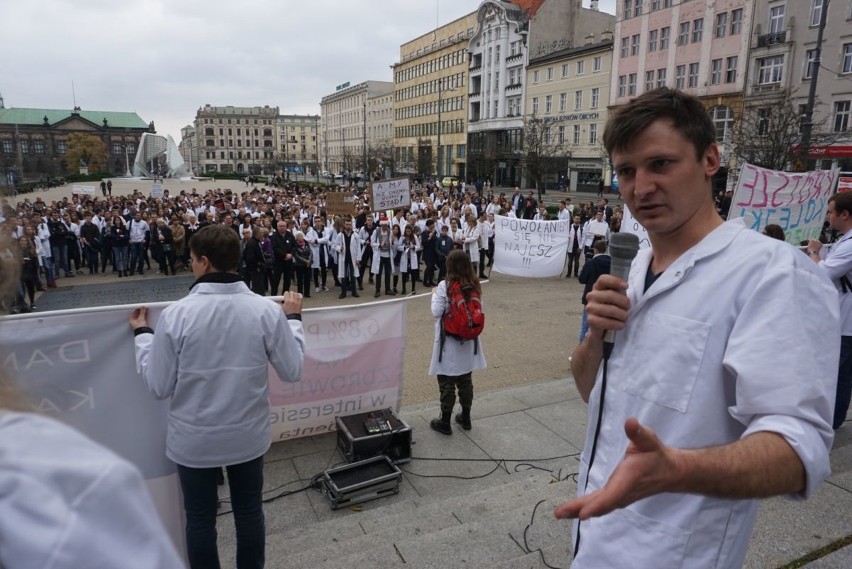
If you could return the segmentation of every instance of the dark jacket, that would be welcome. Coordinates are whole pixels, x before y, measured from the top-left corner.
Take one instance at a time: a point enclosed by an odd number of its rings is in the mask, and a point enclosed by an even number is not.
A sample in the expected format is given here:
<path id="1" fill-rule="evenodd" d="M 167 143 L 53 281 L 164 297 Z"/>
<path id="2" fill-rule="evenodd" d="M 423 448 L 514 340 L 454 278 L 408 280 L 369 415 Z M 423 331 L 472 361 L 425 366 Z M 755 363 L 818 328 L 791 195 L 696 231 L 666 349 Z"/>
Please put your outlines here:
<path id="1" fill-rule="evenodd" d="M 427 263 L 435 263 L 438 259 L 438 255 L 436 247 L 438 236 L 437 232 L 433 231 L 431 237 L 429 235 L 429 229 L 427 228 L 423 230 L 421 237 L 422 248 L 423 254 L 422 252 L 423 261 Z"/>
<path id="2" fill-rule="evenodd" d="M 452 238 L 448 235 L 441 235 L 436 238 L 435 244 L 435 249 L 437 253 L 439 259 L 445 258 L 454 248 L 454 244 Z"/>
<path id="3" fill-rule="evenodd" d="M 582 304 L 587 305 L 587 295 L 592 289 L 597 279 L 602 275 L 610 273 L 611 261 L 610 255 L 604 254 L 600 254 L 595 256 L 584 264 L 580 274 L 578 278 L 580 283 L 585 285 L 584 291 L 582 297 Z"/>
<path id="4" fill-rule="evenodd" d="M 296 241 L 292 232 L 285 230 L 283 234 L 276 232 L 272 234 L 270 238 L 272 246 L 273 255 L 275 263 L 278 264 L 293 262 L 292 257 L 288 262 L 285 257 L 288 253 L 292 255 L 296 245 Z"/>

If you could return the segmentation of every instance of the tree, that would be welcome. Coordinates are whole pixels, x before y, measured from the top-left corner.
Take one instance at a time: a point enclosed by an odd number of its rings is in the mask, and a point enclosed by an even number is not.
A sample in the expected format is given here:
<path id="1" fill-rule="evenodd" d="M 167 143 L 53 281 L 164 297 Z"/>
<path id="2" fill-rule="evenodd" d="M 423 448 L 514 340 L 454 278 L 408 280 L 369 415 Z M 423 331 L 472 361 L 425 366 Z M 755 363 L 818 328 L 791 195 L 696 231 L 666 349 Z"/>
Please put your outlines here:
<path id="1" fill-rule="evenodd" d="M 432 143 L 430 139 L 418 138 L 417 145 L 417 151 L 416 172 L 420 177 L 425 179 L 426 177 L 431 175 L 433 171 L 433 162 Z"/>
<path id="2" fill-rule="evenodd" d="M 566 150 L 564 142 L 560 142 L 550 126 L 552 122 L 529 114 L 525 119 L 523 143 L 524 161 L 529 183 L 534 184 L 538 192 L 539 203 L 548 178 L 560 170 L 567 168 L 567 160 L 570 153 Z"/>
<path id="3" fill-rule="evenodd" d="M 746 101 L 742 116 L 734 128 L 733 141 L 734 151 L 740 161 L 745 161 L 751 164 L 769 169 L 782 171 L 791 168 L 804 169 L 804 164 L 800 163 L 802 137 L 800 129 L 804 105 L 798 105 L 794 100 L 791 91 L 787 90 L 779 94 L 769 95 Z M 831 144 L 837 137 L 827 132 L 826 128 L 827 118 L 815 121 L 810 146 L 820 146 Z"/>
<path id="4" fill-rule="evenodd" d="M 71 133 L 67 139 L 67 151 L 65 156 L 65 160 L 69 170 L 73 172 L 83 165 L 87 166 L 91 173 L 106 171 L 107 167 L 107 149 L 105 143 L 99 138 L 91 134 L 79 133 Z"/>
<path id="5" fill-rule="evenodd" d="M 395 172 L 394 155 L 392 143 L 389 139 L 384 139 L 372 143 L 368 148 L 368 164 L 369 172 L 371 177 L 377 175 L 383 177 L 386 169 L 390 169 L 391 173 Z"/>

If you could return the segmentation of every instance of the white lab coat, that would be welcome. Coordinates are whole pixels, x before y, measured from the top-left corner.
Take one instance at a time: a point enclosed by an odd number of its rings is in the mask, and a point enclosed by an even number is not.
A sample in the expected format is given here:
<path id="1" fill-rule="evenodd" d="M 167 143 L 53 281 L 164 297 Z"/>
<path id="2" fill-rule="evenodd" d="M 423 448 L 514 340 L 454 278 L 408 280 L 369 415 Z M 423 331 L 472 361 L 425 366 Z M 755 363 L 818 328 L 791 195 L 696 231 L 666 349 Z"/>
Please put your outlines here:
<path id="1" fill-rule="evenodd" d="M 480 229 L 478 224 L 471 228 L 468 224 L 462 231 L 462 237 L 464 242 L 463 249 L 469 255 L 471 263 L 478 263 L 480 259 L 479 250 Z"/>
<path id="2" fill-rule="evenodd" d="M 592 472 L 588 467 L 601 396 L 601 370 L 590 396 L 587 438 L 580 466 L 579 493 L 590 493 L 603 486 L 623 457 L 628 442 L 622 424 L 631 415 L 655 431 L 664 444 L 680 448 L 704 448 L 728 444 L 760 430 L 782 434 L 804 463 L 807 481 L 803 496 L 809 496 L 830 473 L 828 454 L 834 434 L 831 428 L 840 340 L 837 293 L 814 263 L 788 244 L 762 236 L 737 219 L 723 224 L 678 258 L 643 295 L 646 273 L 653 255 L 652 249 L 640 251 L 630 270 L 628 294 L 631 304 L 625 329 L 619 331 L 609 363 L 605 413 Z M 664 493 L 646 498 L 623 509 L 580 523 L 581 544 L 571 569 L 606 567 L 740 567 L 746 554 L 758 504 L 757 500 L 732 500 L 693 494 Z"/>
<path id="3" fill-rule="evenodd" d="M 324 228 L 321 234 L 312 228 L 308 231 L 314 233 L 312 237 L 305 236 L 306 239 L 310 244 L 312 251 L 312 268 L 316 269 L 320 267 L 320 248 L 322 247 L 326 248 L 325 251 L 326 267 L 330 266 L 330 261 L 331 257 L 327 247 L 330 242 L 331 230 L 330 228 Z"/>
<path id="4" fill-rule="evenodd" d="M 837 289 L 839 294 L 841 321 L 841 336 L 852 336 L 852 292 L 843 292 L 843 288 L 840 282 L 841 276 L 852 280 L 852 231 L 848 231 L 837 243 L 823 247 L 820 251 L 823 258 L 818 264 L 826 273 Z"/>
<path id="5" fill-rule="evenodd" d="M 584 241 L 582 246 L 587 247 L 592 247 L 594 240 L 596 236 L 604 237 L 608 243 L 610 239 L 610 229 L 608 224 L 604 221 L 598 222 L 595 218 L 588 220 L 583 228 Z"/>
<path id="6" fill-rule="evenodd" d="M 360 277 L 359 267 L 362 254 L 362 242 L 359 233 L 353 230 L 349 238 L 350 242 L 351 268 L 350 274 L 355 278 Z M 346 278 L 345 247 L 346 236 L 344 232 L 340 232 L 336 236 L 334 244 L 334 249 L 338 257 L 337 273 L 338 279 L 342 279 Z"/>
<path id="7" fill-rule="evenodd" d="M 231 283 L 204 282 L 195 285 L 187 296 L 164 309 L 155 325 L 156 334 L 145 333 L 135 336 L 137 369 L 141 372 L 148 388 L 159 399 L 170 398 L 166 456 L 178 464 L 195 468 L 207 468 L 246 462 L 264 454 L 270 445 L 268 382 L 270 363 L 282 381 L 293 382 L 301 380 L 304 352 L 304 333 L 301 320 L 287 319 L 277 303 L 251 292 L 243 281 Z"/>
<path id="8" fill-rule="evenodd" d="M 184 566 L 154 507 L 142 476 L 134 466 L 72 428 L 43 415 L 2 411 L 0 415 L 0 517 L 0 565 L 12 569 L 22 568 L 61 569 L 83 567 L 95 569 L 178 569 Z"/>
<path id="9" fill-rule="evenodd" d="M 476 339 L 478 345 L 474 351 L 474 341 L 468 341 L 462 342 L 449 336 L 445 338 L 442 355 L 440 346 L 441 324 L 441 318 L 450 306 L 447 294 L 447 280 L 442 280 L 432 293 L 431 302 L 431 312 L 435 320 L 435 336 L 429 370 L 430 375 L 441 375 L 456 376 L 486 368 L 486 362 L 482 342 L 482 336 Z"/>
<path id="10" fill-rule="evenodd" d="M 378 274 L 380 267 L 382 252 L 379 247 L 382 235 L 382 230 L 380 226 L 373 233 L 371 240 L 371 244 L 373 252 L 373 256 L 371 266 L 371 273 Z M 386 256 L 390 256 L 391 274 L 398 274 L 395 265 L 396 240 L 391 231 L 388 225 L 388 230 L 387 234 L 389 242 L 389 248 Z"/>
<path id="11" fill-rule="evenodd" d="M 407 249 L 406 248 L 407 241 L 403 238 L 398 240 L 396 246 L 396 250 L 402 252 L 402 254 L 400 258 L 399 269 L 401 273 L 407 273 L 413 270 L 417 270 L 419 267 L 417 256 L 417 252 L 421 250 L 421 243 L 419 238 L 415 234 L 414 239 L 414 246 Z"/>

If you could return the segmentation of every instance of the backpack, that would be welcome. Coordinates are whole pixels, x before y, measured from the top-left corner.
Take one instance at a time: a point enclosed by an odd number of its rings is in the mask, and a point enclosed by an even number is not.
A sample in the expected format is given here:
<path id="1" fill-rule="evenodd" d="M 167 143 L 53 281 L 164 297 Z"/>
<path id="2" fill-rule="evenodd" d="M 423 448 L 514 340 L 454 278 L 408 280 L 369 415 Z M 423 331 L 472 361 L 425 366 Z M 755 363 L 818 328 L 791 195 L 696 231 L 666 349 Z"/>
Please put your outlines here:
<path id="1" fill-rule="evenodd" d="M 463 343 L 468 340 L 474 340 L 474 353 L 478 352 L 478 336 L 482 333 L 485 323 L 485 316 L 482 310 L 480 295 L 470 286 L 464 287 L 456 281 L 449 284 L 447 293 L 449 301 L 449 307 L 446 313 L 441 318 L 441 352 L 443 351 L 444 339 L 449 336 Z"/>

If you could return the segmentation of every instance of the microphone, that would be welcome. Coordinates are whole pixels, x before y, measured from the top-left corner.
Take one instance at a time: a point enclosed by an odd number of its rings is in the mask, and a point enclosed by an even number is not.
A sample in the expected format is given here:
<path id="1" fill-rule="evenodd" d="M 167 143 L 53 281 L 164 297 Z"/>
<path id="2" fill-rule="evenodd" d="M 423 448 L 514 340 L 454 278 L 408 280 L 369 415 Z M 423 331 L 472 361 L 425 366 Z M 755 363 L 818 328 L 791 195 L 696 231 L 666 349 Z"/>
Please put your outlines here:
<path id="1" fill-rule="evenodd" d="M 637 235 L 630 233 L 622 233 L 620 232 L 613 235 L 609 246 L 611 258 L 611 267 L 610 274 L 615 276 L 625 281 L 628 280 L 631 265 L 639 250 L 639 240 Z M 604 350 L 605 356 L 607 359 L 613 348 L 616 332 L 615 330 L 606 330 L 604 337 Z"/>

